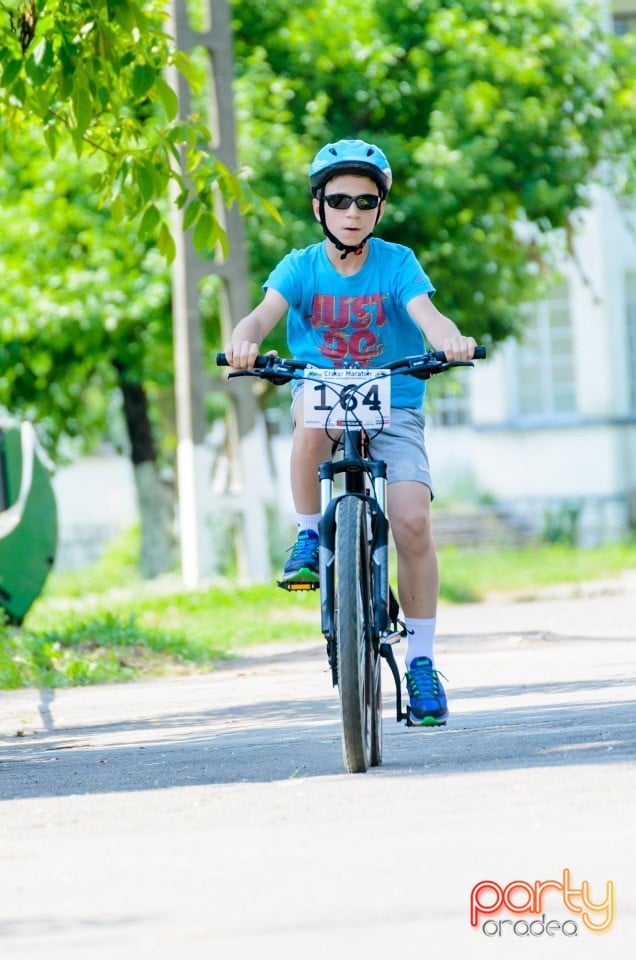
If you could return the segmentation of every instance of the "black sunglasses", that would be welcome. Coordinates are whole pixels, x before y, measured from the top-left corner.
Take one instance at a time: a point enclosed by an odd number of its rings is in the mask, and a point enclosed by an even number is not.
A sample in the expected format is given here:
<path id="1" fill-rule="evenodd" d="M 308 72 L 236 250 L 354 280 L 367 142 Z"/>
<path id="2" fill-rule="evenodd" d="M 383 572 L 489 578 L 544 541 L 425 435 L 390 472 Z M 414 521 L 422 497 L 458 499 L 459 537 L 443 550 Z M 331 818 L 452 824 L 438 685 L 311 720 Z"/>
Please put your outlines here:
<path id="1" fill-rule="evenodd" d="M 355 197 L 345 194 L 338 193 L 327 195 L 323 198 L 330 208 L 342 210 L 349 208 L 354 201 L 358 209 L 363 211 L 376 209 L 380 201 L 380 196 L 369 194 L 362 194 Z"/>

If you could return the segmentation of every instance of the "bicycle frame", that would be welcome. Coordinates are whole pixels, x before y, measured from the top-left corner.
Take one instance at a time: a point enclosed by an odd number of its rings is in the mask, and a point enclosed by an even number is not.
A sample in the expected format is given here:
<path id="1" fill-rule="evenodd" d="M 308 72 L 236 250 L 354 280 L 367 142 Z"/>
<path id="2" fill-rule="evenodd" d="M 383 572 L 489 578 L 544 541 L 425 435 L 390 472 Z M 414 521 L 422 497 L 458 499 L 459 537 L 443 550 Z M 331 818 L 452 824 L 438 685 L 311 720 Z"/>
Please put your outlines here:
<path id="1" fill-rule="evenodd" d="M 374 569 L 374 594 L 373 598 L 374 618 L 374 643 L 386 629 L 388 622 L 388 522 L 386 516 L 386 464 L 382 461 L 370 460 L 362 456 L 363 434 L 362 430 L 346 431 L 344 435 L 344 452 L 342 460 L 337 461 L 331 460 L 323 462 L 318 471 L 321 497 L 320 546 L 321 616 L 322 631 L 327 639 L 333 639 L 335 627 L 333 614 L 334 598 L 333 563 L 337 505 L 343 497 L 333 497 L 333 483 L 337 474 L 345 474 L 345 496 L 354 495 L 365 501 L 371 515 L 371 531 L 370 554 Z M 370 479 L 374 493 L 370 492 L 365 482 L 366 478 Z"/>
<path id="2" fill-rule="evenodd" d="M 370 513 L 371 531 L 368 554 L 371 574 L 373 619 L 371 640 L 375 651 L 386 659 L 396 683 L 396 709 L 398 722 L 407 716 L 402 711 L 399 671 L 393 654 L 392 643 L 405 635 L 405 630 L 398 622 L 399 606 L 389 582 L 388 565 L 388 543 L 389 525 L 386 512 L 387 468 L 386 462 L 370 459 L 366 456 L 365 432 L 360 429 L 345 429 L 343 436 L 343 456 L 341 460 L 328 460 L 320 464 L 318 472 L 321 498 L 321 520 L 319 524 L 319 552 L 322 632 L 327 642 L 328 657 L 332 672 L 333 686 L 338 685 L 337 667 L 333 653 L 336 636 L 335 581 L 334 577 L 335 543 L 338 505 L 345 496 L 355 496 L 364 501 Z M 335 477 L 340 474 L 345 475 L 345 493 L 334 498 L 333 489 Z"/>

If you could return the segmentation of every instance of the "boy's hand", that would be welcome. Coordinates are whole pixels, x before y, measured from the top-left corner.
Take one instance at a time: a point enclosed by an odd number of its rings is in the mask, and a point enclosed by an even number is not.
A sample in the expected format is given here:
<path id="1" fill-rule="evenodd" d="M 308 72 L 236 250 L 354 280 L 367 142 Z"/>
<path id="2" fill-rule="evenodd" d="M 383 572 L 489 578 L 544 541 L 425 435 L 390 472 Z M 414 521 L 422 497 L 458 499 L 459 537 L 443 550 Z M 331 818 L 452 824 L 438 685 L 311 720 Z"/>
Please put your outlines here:
<path id="1" fill-rule="evenodd" d="M 253 369 L 256 357 L 258 354 L 258 344 L 245 340 L 231 341 L 225 346 L 224 350 L 228 364 L 236 369 Z"/>
<path id="2" fill-rule="evenodd" d="M 258 344 L 245 340 L 237 343 L 230 341 L 226 346 L 224 350 L 228 364 L 236 369 L 253 369 L 259 350 Z M 278 351 L 272 350 L 265 355 L 278 355 Z"/>
<path id="3" fill-rule="evenodd" d="M 262 301 L 252 312 L 238 322 L 231 334 L 230 340 L 224 350 L 228 364 L 236 369 L 253 369 L 259 350 L 259 346 L 276 325 L 290 306 L 282 295 L 272 288 L 268 288 Z M 277 355 L 277 350 L 269 352 Z"/>
<path id="4" fill-rule="evenodd" d="M 476 345 L 476 340 L 472 337 L 466 337 L 461 335 L 457 335 L 445 340 L 441 349 L 444 351 L 448 361 L 468 361 L 473 358 Z"/>

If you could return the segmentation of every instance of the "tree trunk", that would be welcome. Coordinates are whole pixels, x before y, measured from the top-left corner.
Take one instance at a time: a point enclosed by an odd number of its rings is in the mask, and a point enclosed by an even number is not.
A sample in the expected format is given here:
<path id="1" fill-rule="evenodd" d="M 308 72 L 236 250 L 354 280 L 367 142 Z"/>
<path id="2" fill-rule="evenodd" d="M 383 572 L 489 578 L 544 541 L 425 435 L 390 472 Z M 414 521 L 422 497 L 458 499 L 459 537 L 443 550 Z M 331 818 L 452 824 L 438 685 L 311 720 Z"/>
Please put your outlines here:
<path id="1" fill-rule="evenodd" d="M 133 466 L 141 528 L 140 568 L 144 577 L 150 579 L 173 569 L 175 560 L 172 527 L 173 511 L 172 496 L 160 477 L 157 464 L 157 449 L 152 431 L 147 394 L 143 384 L 128 379 L 126 366 L 120 361 L 115 361 L 123 403 L 124 414 L 130 443 L 130 455 Z"/>

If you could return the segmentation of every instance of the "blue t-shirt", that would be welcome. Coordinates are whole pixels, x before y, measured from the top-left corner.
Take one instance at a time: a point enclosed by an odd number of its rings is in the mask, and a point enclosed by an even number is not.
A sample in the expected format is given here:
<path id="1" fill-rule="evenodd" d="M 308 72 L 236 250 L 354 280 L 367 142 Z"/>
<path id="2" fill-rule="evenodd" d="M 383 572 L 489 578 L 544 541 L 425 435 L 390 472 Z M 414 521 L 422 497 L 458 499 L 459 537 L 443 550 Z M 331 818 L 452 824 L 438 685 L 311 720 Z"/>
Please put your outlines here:
<path id="1" fill-rule="evenodd" d="M 364 366 L 380 367 L 393 360 L 423 352 L 426 348 L 423 333 L 406 311 L 406 305 L 415 295 L 435 293 L 435 289 L 411 250 L 404 246 L 372 237 L 368 242 L 369 253 L 363 266 L 356 274 L 349 276 L 339 274 L 328 259 L 325 241 L 288 253 L 268 277 L 263 289 L 272 288 L 282 295 L 289 305 L 287 324 L 288 346 L 294 357 L 321 366 L 341 366 L 353 360 Z M 397 376 L 392 379 L 391 402 L 393 406 L 419 409 L 423 402 L 425 383 L 411 377 Z"/>

